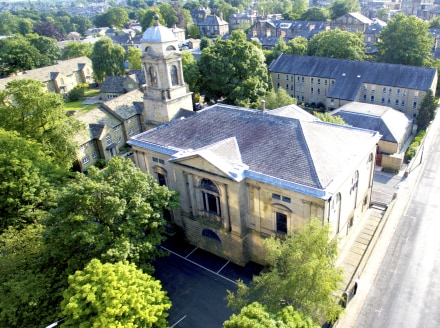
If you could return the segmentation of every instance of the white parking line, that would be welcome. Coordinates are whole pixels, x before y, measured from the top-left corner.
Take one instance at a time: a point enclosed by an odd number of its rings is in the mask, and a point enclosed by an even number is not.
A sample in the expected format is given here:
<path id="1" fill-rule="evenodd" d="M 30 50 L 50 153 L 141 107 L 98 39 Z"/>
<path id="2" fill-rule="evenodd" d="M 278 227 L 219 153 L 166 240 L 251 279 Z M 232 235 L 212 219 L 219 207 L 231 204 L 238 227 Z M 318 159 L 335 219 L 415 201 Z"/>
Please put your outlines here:
<path id="1" fill-rule="evenodd" d="M 174 252 L 162 246 L 159 246 L 163 249 L 193 264 L 207 271 L 224 279 L 234 284 L 237 284 L 237 282 L 232 280 L 213 271 L 193 261 L 186 258 L 181 255 Z"/>
<path id="2" fill-rule="evenodd" d="M 219 272 L 222 271 L 230 262 L 231 261 L 227 261 L 217 272 L 217 273 L 221 273 Z"/>
<path id="3" fill-rule="evenodd" d="M 197 247 L 196 247 L 184 258 L 186 259 L 187 258 L 194 252 L 199 248 Z"/>
<path id="4" fill-rule="evenodd" d="M 180 319 L 176 322 L 176 323 L 171 326 L 172 327 L 174 327 L 187 317 L 187 315 L 185 315 Z"/>

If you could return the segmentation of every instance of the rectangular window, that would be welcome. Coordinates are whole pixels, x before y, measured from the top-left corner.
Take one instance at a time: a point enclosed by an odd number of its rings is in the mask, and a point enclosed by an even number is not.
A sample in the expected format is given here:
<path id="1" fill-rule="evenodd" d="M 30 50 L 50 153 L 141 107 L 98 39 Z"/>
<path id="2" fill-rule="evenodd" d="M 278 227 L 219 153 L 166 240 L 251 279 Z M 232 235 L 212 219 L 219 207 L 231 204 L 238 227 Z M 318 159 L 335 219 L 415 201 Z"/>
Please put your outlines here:
<path id="1" fill-rule="evenodd" d="M 273 193 L 272 196 L 273 199 L 280 200 L 281 198 L 282 197 L 278 194 Z"/>
<path id="2" fill-rule="evenodd" d="M 123 137 L 119 136 L 117 142 L 120 143 L 122 142 L 122 138 Z"/>
<path id="3" fill-rule="evenodd" d="M 159 163 L 162 164 L 164 164 L 164 160 L 160 159 L 159 158 Z"/>
<path id="4" fill-rule="evenodd" d="M 158 162 L 158 158 L 153 157 L 153 162 Z"/>
<path id="5" fill-rule="evenodd" d="M 112 143 L 111 136 L 110 135 L 106 135 L 105 139 L 106 138 L 107 145 L 111 145 Z"/>
<path id="6" fill-rule="evenodd" d="M 310 83 L 313 84 L 314 82 L 314 78 L 312 78 L 314 77 L 310 78 Z"/>
<path id="7" fill-rule="evenodd" d="M 282 201 L 289 203 L 291 203 L 291 198 L 283 196 L 282 199 Z"/>
<path id="8" fill-rule="evenodd" d="M 166 183 L 166 178 L 163 174 L 159 173 L 157 173 L 158 178 L 158 182 L 160 186 L 164 186 L 168 185 Z"/>
<path id="9" fill-rule="evenodd" d="M 119 131 L 120 129 L 120 125 L 118 125 L 114 127 L 114 131 Z"/>
<path id="10" fill-rule="evenodd" d="M 279 81 L 280 77 L 280 74 L 277 74 L 277 78 Z"/>
<path id="11" fill-rule="evenodd" d="M 287 234 L 287 215 L 283 213 L 277 212 L 276 213 L 276 232 L 282 234 Z"/>
<path id="12" fill-rule="evenodd" d="M 220 211 L 219 200 L 217 196 L 206 192 L 203 192 L 203 198 L 204 208 L 207 212 L 215 214 L 220 216 L 221 215 Z"/>
<path id="13" fill-rule="evenodd" d="M 90 160 L 88 156 L 87 156 L 83 158 L 82 161 L 83 164 L 88 164 L 86 163 L 90 162 Z"/>
<path id="14" fill-rule="evenodd" d="M 92 152 L 92 157 L 95 158 L 97 157 L 97 152 L 95 151 Z"/>
<path id="15" fill-rule="evenodd" d="M 317 83 L 320 84 L 321 82 L 321 81 L 318 77 Z"/>

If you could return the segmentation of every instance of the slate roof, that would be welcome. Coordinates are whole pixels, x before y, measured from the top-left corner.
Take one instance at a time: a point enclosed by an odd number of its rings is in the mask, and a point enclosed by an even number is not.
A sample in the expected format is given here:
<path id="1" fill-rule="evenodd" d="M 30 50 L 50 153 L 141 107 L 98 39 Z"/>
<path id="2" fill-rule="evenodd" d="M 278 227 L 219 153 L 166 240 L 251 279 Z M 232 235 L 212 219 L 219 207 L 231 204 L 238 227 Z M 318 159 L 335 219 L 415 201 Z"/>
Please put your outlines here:
<path id="1" fill-rule="evenodd" d="M 276 73 L 291 74 L 334 79 L 335 83 L 327 95 L 328 98 L 333 98 L 353 101 L 358 93 L 361 86 L 366 83 L 388 86 L 419 90 L 426 90 L 430 89 L 436 73 L 436 69 L 401 65 L 361 61 L 310 56 L 304 56 L 281 54 L 269 67 L 270 73 Z"/>
<path id="2" fill-rule="evenodd" d="M 230 138 L 235 138 L 242 158 L 242 164 L 248 168 L 245 175 L 254 179 L 258 176 L 261 180 L 271 184 L 288 185 L 292 188 L 304 188 L 308 190 L 319 190 L 320 197 L 324 197 L 325 190 L 331 182 L 354 170 L 354 165 L 359 165 L 358 160 L 365 155 L 365 150 L 375 146 L 380 137 L 378 133 L 370 131 L 316 121 L 312 122 L 272 115 L 265 112 L 231 106 L 217 104 L 184 119 L 175 120 L 130 138 L 129 144 L 181 157 L 184 151 L 192 153 Z M 218 159 L 235 150 L 225 147 L 216 147 Z M 231 145 L 230 141 L 224 145 Z"/>
<path id="3" fill-rule="evenodd" d="M 139 108 L 138 103 L 142 100 L 143 94 L 138 88 L 134 90 L 129 92 L 112 99 L 106 101 L 102 104 L 105 108 L 110 110 L 118 115 L 122 119 L 127 119 L 137 114 L 138 114 Z"/>
<path id="4" fill-rule="evenodd" d="M 125 76 L 106 76 L 105 80 L 101 86 L 100 91 L 104 93 L 124 93 L 127 91 L 126 90 L 123 84 L 126 78 Z"/>
<path id="5" fill-rule="evenodd" d="M 144 71 L 142 70 L 130 70 L 127 75 L 131 75 L 130 76 L 134 74 L 136 77 L 137 82 L 141 85 L 144 84 L 146 84 L 146 80 Z"/>
<path id="6" fill-rule="evenodd" d="M 209 15 L 205 18 L 206 19 L 198 24 L 200 26 L 218 26 L 229 25 L 229 23 L 225 21 L 221 18 L 215 15 Z"/>
<path id="7" fill-rule="evenodd" d="M 0 79 L 0 90 L 5 88 L 6 84 L 12 80 L 23 79 L 33 79 L 45 83 L 49 81 L 54 79 L 60 73 L 66 75 L 70 75 L 83 69 L 86 63 L 91 69 L 92 63 L 90 59 L 84 56 L 63 61 L 59 61 L 58 64 L 40 68 L 35 69 L 23 72 L 23 74 Z"/>
<path id="8" fill-rule="evenodd" d="M 309 113 L 298 106 L 293 104 L 271 110 L 268 110 L 267 113 L 271 115 L 276 115 L 284 117 L 294 118 L 298 119 L 302 121 L 321 121 L 317 117 Z"/>
<path id="9" fill-rule="evenodd" d="M 386 106 L 375 105 L 356 102 L 347 104 L 332 112 L 332 115 L 340 116 L 346 123 L 352 126 L 365 129 L 377 131 L 382 135 L 382 140 L 395 143 L 403 143 L 408 131 L 412 124 L 412 121 L 404 114 L 390 107 Z"/>

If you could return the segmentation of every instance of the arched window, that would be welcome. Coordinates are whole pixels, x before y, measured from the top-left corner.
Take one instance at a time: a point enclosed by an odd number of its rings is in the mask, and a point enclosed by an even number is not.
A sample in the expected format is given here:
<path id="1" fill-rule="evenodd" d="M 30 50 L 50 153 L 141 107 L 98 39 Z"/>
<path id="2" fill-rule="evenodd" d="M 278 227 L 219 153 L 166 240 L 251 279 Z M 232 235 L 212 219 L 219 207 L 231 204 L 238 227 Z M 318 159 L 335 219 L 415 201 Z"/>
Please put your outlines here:
<path id="1" fill-rule="evenodd" d="M 174 64 L 172 67 L 171 65 L 171 81 L 173 86 L 179 84 L 178 77 L 177 68 Z"/>
<path id="2" fill-rule="evenodd" d="M 219 191 L 216 185 L 211 180 L 207 179 L 202 179 L 201 183 L 201 187 L 203 206 L 205 211 L 211 214 L 215 214 L 216 215 L 221 216 L 220 200 L 220 196 Z"/>
<path id="3" fill-rule="evenodd" d="M 156 72 L 152 66 L 149 67 L 149 72 L 150 84 L 152 87 L 156 87 L 157 85 L 157 81 Z"/>
<path id="4" fill-rule="evenodd" d="M 171 45 L 167 47 L 166 50 L 167 51 L 173 51 L 177 49 L 173 46 Z"/>

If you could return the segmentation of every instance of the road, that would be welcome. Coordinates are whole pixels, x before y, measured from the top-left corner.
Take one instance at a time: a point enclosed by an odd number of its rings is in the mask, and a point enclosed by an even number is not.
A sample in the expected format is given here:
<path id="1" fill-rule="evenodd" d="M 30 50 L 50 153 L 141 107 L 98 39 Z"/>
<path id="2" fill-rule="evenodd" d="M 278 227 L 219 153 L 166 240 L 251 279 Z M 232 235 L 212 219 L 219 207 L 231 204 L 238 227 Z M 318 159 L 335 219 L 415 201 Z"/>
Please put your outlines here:
<path id="1" fill-rule="evenodd" d="M 440 219 L 440 147 L 440 140 L 438 118 L 429 133 L 429 140 L 423 153 L 423 160 L 416 158 L 422 163 L 414 170 L 421 170 L 420 174 L 402 216 L 399 221 L 379 269 L 355 325 L 356 328 L 382 328 L 403 327 L 407 328 L 436 327 L 440 324 Z"/>

